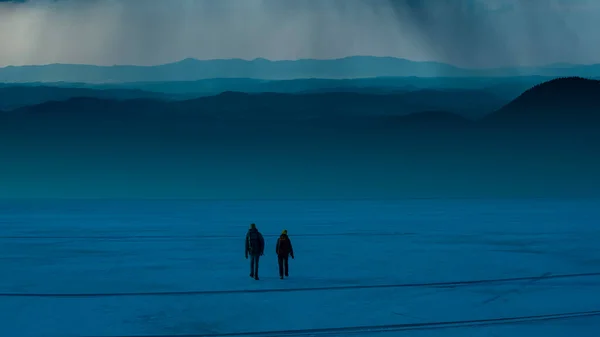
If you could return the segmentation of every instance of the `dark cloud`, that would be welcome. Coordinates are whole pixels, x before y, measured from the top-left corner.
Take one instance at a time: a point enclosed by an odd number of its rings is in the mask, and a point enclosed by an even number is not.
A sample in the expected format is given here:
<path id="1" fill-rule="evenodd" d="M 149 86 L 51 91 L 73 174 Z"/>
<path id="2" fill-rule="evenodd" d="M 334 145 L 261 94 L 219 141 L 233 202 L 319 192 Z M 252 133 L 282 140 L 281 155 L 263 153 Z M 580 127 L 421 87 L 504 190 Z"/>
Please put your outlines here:
<path id="1" fill-rule="evenodd" d="M 562 61 L 576 61 L 580 57 L 576 53 L 581 48 L 578 32 L 592 38 L 588 32 L 569 26 L 567 8 L 558 8 L 559 1 L 549 1 L 491 0 L 487 1 L 465 0 L 435 0 L 426 2 L 417 0 L 389 0 L 399 21 L 408 20 L 416 28 L 415 33 L 429 46 L 438 58 L 465 65 L 484 65 L 488 63 L 505 64 L 535 64 Z M 578 1 L 582 4 L 586 1 Z"/>
<path id="2" fill-rule="evenodd" d="M 0 43 L 0 65 L 57 62 L 110 64 L 119 63 L 152 64 L 168 62 L 188 57 L 207 58 L 250 58 L 263 57 L 272 59 L 327 58 L 359 55 L 395 56 L 418 60 L 436 60 L 472 67 L 561 62 L 589 63 L 600 61 L 600 22 L 600 2 L 592 0 L 318 0 L 293 1 L 271 0 L 149 0 L 140 1 L 120 0 L 33 0 L 0 2 Z"/>

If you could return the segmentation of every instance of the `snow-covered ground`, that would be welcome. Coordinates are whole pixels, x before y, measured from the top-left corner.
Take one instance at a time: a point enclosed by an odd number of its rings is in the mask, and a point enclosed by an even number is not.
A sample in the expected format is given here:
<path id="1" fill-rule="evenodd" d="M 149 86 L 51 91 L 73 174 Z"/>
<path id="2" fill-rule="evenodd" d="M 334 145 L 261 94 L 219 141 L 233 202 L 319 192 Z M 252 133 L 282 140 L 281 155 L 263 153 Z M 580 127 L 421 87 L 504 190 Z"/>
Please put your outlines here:
<path id="1" fill-rule="evenodd" d="M 600 276 L 552 278 L 563 274 L 600 273 L 600 200 L 408 200 L 400 201 L 264 201 L 259 202 L 193 201 L 0 201 L 0 337 L 49 336 L 111 336 L 196 335 L 264 331 L 342 328 L 366 325 L 389 325 L 502 318 L 600 310 Z M 376 334 L 384 336 L 598 336 L 600 316 L 431 330 L 406 330 Z M 266 237 L 266 253 L 260 263 L 260 282 L 249 278 L 249 261 L 244 259 L 244 234 L 252 221 Z M 290 260 L 290 279 L 279 280 L 274 249 L 276 238 L 283 228 L 288 230 L 296 252 L 296 260 Z M 505 282 L 430 286 L 418 283 L 466 281 L 517 277 L 532 278 Z M 343 337 L 353 331 L 347 330 L 336 334 Z M 375 335 L 362 331 L 361 336 Z"/>

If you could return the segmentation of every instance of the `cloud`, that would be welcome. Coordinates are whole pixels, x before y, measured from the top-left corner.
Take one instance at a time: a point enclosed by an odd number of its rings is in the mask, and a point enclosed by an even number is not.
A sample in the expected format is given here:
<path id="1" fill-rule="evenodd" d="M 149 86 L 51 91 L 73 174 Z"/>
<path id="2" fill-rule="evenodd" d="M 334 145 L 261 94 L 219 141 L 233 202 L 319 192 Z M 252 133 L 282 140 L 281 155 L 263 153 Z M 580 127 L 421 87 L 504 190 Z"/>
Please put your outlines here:
<path id="1" fill-rule="evenodd" d="M 417 60 L 433 60 L 474 67 L 561 62 L 588 63 L 600 62 L 600 35 L 594 32 L 600 31 L 600 3 L 592 0 L 318 0 L 292 1 L 270 0 L 151 0 L 138 1 L 118 0 L 29 0 L 0 3 L 0 66 L 7 65 L 60 63 L 125 64 L 157 64 L 193 57 L 202 59 L 223 58 L 240 58 L 249 59 L 261 57 L 272 59 L 334 58 L 352 55 L 396 56 Z"/>

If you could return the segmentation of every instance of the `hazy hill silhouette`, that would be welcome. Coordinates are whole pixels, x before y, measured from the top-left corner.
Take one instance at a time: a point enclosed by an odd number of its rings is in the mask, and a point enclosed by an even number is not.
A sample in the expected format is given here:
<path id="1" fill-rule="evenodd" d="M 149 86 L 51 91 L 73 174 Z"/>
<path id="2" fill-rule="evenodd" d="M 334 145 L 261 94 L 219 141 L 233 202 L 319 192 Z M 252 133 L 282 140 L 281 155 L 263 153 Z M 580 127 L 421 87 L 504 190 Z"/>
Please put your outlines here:
<path id="1" fill-rule="evenodd" d="M 124 100 L 145 98 L 162 99 L 164 100 L 177 98 L 176 96 L 155 92 L 150 92 L 137 89 L 101 89 L 75 88 L 51 86 L 0 86 L 0 109 L 9 110 L 21 107 L 38 104 L 50 101 L 56 101 L 67 100 L 71 98 L 84 97 L 101 98 L 111 100 Z"/>
<path id="2" fill-rule="evenodd" d="M 399 88 L 395 87 L 349 87 L 337 87 L 325 88 L 311 89 L 299 92 L 297 94 L 314 94 L 331 93 L 346 92 L 351 93 L 374 94 L 392 94 L 405 93 L 413 91 L 418 88 L 410 87 Z"/>
<path id="3" fill-rule="evenodd" d="M 269 125 L 304 127 L 308 128 L 322 126 L 353 129 L 371 127 L 392 130 L 396 127 L 405 129 L 409 126 L 420 129 L 429 127 L 439 129 L 447 124 L 449 130 L 467 126 L 513 128 L 568 127 L 583 128 L 594 128 L 600 126 L 600 81 L 580 78 L 559 78 L 533 87 L 503 107 L 494 96 L 482 91 L 445 91 L 423 90 L 405 93 L 383 94 L 373 94 L 349 92 L 332 92 L 305 94 L 264 93 L 254 94 L 235 92 L 225 92 L 218 95 L 176 101 L 142 98 L 117 100 L 94 97 L 77 97 L 59 101 L 51 101 L 24 107 L 3 113 L 4 117 L 25 124 L 34 122 L 37 117 L 50 124 L 73 125 L 84 123 L 88 125 L 106 124 L 109 119 L 117 128 L 119 119 L 126 125 L 144 124 L 149 127 L 156 122 L 156 128 L 166 124 L 188 121 L 189 125 L 203 125 L 218 123 L 225 128 L 228 124 L 239 126 L 252 122 L 251 126 L 269 129 Z M 467 121 L 488 114 L 474 124 Z M 128 96 L 128 92 L 117 93 Z"/>
<path id="4" fill-rule="evenodd" d="M 274 79 L 317 78 L 352 78 L 382 76 L 454 76 L 471 73 L 467 70 L 462 70 L 450 65 L 433 62 L 415 62 L 403 59 L 387 57 L 356 56 L 332 60 L 323 60 L 305 59 L 289 61 L 271 61 L 263 59 L 248 60 L 236 59 L 227 59 L 207 60 L 187 59 L 177 62 L 154 66 L 102 66 L 59 64 L 0 68 L 0 82 L 54 82 L 59 81 L 97 83 L 156 81 L 181 81 L 214 78 L 251 78 Z"/>
<path id="5" fill-rule="evenodd" d="M 57 101 L 50 101 L 38 104 L 23 107 L 9 111 L 7 114 L 26 117 L 35 118 L 36 116 L 59 117 L 73 116 L 82 119 L 92 116 L 98 118 L 105 116 L 117 116 L 126 117 L 129 115 L 136 116 L 145 115 L 150 116 L 154 114 L 164 114 L 168 116 L 171 104 L 171 102 L 167 101 L 152 99 L 142 99 L 116 100 L 93 97 L 73 97 L 65 100 Z"/>
<path id="6" fill-rule="evenodd" d="M 178 94 L 215 95 L 227 91 L 234 91 L 252 93 L 272 92 L 281 93 L 290 93 L 350 91 L 373 90 L 382 89 L 387 92 L 388 89 L 399 90 L 412 89 L 417 88 L 410 83 L 417 81 L 403 78 L 385 78 L 378 77 L 372 78 L 331 79 L 319 78 L 306 78 L 283 80 L 271 80 L 248 78 L 214 78 L 190 81 L 150 82 L 133 82 L 113 84 L 98 84 L 72 83 L 63 85 L 97 88 L 133 88 L 150 91 Z"/>
<path id="7" fill-rule="evenodd" d="M 165 81 L 190 81 L 213 78 L 250 78 L 269 79 L 328 78 L 357 78 L 387 76 L 410 77 L 460 77 L 533 76 L 562 76 L 575 75 L 589 77 L 600 76 L 600 65 L 564 65 L 556 66 L 483 69 L 463 69 L 447 64 L 435 62 L 417 62 L 404 59 L 388 57 L 354 56 L 345 58 L 321 60 L 307 59 L 283 61 L 228 59 L 207 60 L 187 59 L 177 62 L 153 66 L 129 66 L 125 65 L 105 66 L 62 64 L 38 65 L 0 68 L 0 82 L 60 82 L 111 83 Z"/>
<path id="8" fill-rule="evenodd" d="M 533 88 L 484 119 L 472 121 L 445 109 L 420 109 L 411 113 L 402 94 L 389 95 L 348 93 L 298 94 L 251 94 L 234 92 L 184 101 L 168 101 L 148 99 L 116 100 L 83 97 L 25 107 L 0 113 L 0 197 L 117 197 L 294 198 L 313 197 L 330 198 L 467 197 L 551 197 L 600 196 L 600 125 L 591 116 L 598 101 L 597 82 L 575 78 L 552 80 Z M 538 128 L 548 121 L 572 121 L 569 128 Z M 488 126 L 503 126 L 492 130 Z"/>
<path id="9" fill-rule="evenodd" d="M 449 111 L 456 113 L 468 118 L 479 118 L 488 114 L 505 104 L 504 100 L 499 98 L 494 94 L 484 90 L 463 90 L 451 89 L 441 90 L 425 89 L 423 90 L 417 90 L 406 93 L 403 96 L 407 103 L 419 106 L 428 106 L 434 109 Z"/>
<path id="10" fill-rule="evenodd" d="M 184 82 L 135 83 L 120 85 L 89 85 L 78 83 L 59 83 L 49 84 L 31 83 L 18 85 L 0 84 L 0 108 L 9 110 L 24 106 L 38 104 L 50 101 L 59 101 L 77 97 L 83 97 L 124 100 L 141 98 L 182 100 L 217 95 L 225 92 L 258 93 L 320 94 L 331 93 L 384 94 L 391 94 L 408 93 L 416 101 L 435 101 L 441 103 L 437 105 L 447 106 L 446 101 L 451 100 L 460 104 L 460 100 L 472 99 L 484 102 L 488 107 L 465 105 L 474 109 L 480 108 L 485 112 L 491 107 L 499 106 L 509 100 L 497 97 L 489 92 L 467 88 L 463 89 L 448 89 L 444 87 L 433 89 L 427 89 L 427 94 L 419 93 L 419 88 L 409 84 L 405 80 L 385 79 L 376 79 L 328 80 L 315 79 L 280 81 L 270 81 L 247 79 L 213 79 L 200 81 Z M 452 95 L 448 95 L 448 91 L 452 91 Z M 461 98 L 455 96 L 470 96 Z M 457 105 L 450 102 L 450 106 Z"/>
<path id="11" fill-rule="evenodd" d="M 561 139 L 554 134 L 535 134 L 531 131 L 547 126 L 564 134 L 566 124 L 571 129 L 598 129 L 600 125 L 598 118 L 598 82 L 579 78 L 565 78 L 550 81 L 532 88 L 510 103 L 490 113 L 482 119 L 476 121 L 472 115 L 477 103 L 484 105 L 487 99 L 481 92 L 423 91 L 393 94 L 373 94 L 346 92 L 307 94 L 290 94 L 272 93 L 252 94 L 236 92 L 225 92 L 218 95 L 178 101 L 148 99 L 112 100 L 89 97 L 79 97 L 61 101 L 52 101 L 4 112 L 0 118 L 4 135 L 25 135 L 29 132 L 51 134 L 61 130 L 62 134 L 77 134 L 81 137 L 94 134 L 98 137 L 105 133 L 132 138 L 137 136 L 149 138 L 159 134 L 162 139 L 188 138 L 192 143 L 201 138 L 232 136 L 226 140 L 235 143 L 237 137 L 244 135 L 266 142 L 270 139 L 295 139 L 294 142 L 315 141 L 319 138 L 341 140 L 363 135 L 377 136 L 381 139 L 386 137 L 422 140 L 427 138 L 434 141 L 443 135 L 457 144 L 462 142 L 466 150 L 476 144 L 483 146 L 487 140 L 500 147 L 510 143 L 514 146 L 543 143 L 547 137 Z M 498 133 L 486 132 L 491 127 L 505 130 Z M 411 145 L 402 143 L 403 148 Z"/>
<path id="12" fill-rule="evenodd" d="M 514 100 L 497 111 L 485 117 L 482 122 L 486 125 L 516 128 L 521 127 L 552 127 L 556 128 L 567 127 L 600 127 L 600 81 L 575 77 L 556 79 L 540 84 L 528 90 Z"/>
<path id="13" fill-rule="evenodd" d="M 266 122 L 273 120 L 287 120 L 294 121 L 319 118 L 347 119 L 383 116 L 402 116 L 407 115 L 425 121 L 427 116 L 437 120 L 442 117 L 439 113 L 413 114 L 430 111 L 443 111 L 465 117 L 473 117 L 474 111 L 479 111 L 479 115 L 487 115 L 478 123 L 484 125 L 508 126 L 567 125 L 597 125 L 600 112 L 600 81 L 574 77 L 556 79 L 534 86 L 506 105 L 502 106 L 502 101 L 485 91 L 463 90 L 421 90 L 388 94 L 380 93 L 330 92 L 302 94 L 268 93 L 253 94 L 238 92 L 224 92 L 217 95 L 185 100 L 167 100 L 162 96 L 141 91 L 73 89 L 39 87 L 23 88 L 0 88 L 0 93 L 23 92 L 41 92 L 49 96 L 58 95 L 67 98 L 22 107 L 5 114 L 31 115 L 36 114 L 88 117 L 92 114 L 118 116 L 125 118 L 129 115 L 153 115 L 203 117 L 225 120 L 258 120 Z M 136 99 L 105 99 L 99 95 L 127 97 L 131 95 Z M 74 93 L 92 94 L 92 97 L 68 97 Z M 137 96 L 146 94 L 149 98 Z"/>
<path id="14" fill-rule="evenodd" d="M 237 92 L 226 92 L 213 96 L 207 96 L 185 100 L 169 101 L 163 96 L 150 94 L 145 97 L 145 91 L 139 98 L 118 100 L 105 99 L 104 95 L 111 95 L 115 93 L 83 89 L 84 97 L 68 97 L 76 91 L 58 89 L 45 97 L 56 97 L 65 98 L 27 106 L 16 110 L 21 113 L 79 113 L 102 112 L 110 107 L 110 113 L 130 114 L 135 111 L 148 109 L 157 113 L 162 109 L 164 114 L 191 113 L 228 119 L 242 118 L 247 119 L 301 119 L 321 117 L 336 117 L 343 118 L 353 116 L 388 115 L 402 115 L 424 111 L 444 110 L 469 118 L 476 118 L 496 110 L 503 105 L 506 101 L 484 91 L 468 90 L 454 90 L 450 91 L 436 90 L 385 93 L 377 91 L 373 93 L 365 92 L 327 92 L 296 94 L 268 93 L 252 94 Z M 3 104 L 17 104 L 20 98 L 9 98 Z M 134 95 L 138 92 L 124 92 L 116 91 L 118 95 Z M 30 100 L 39 100 L 43 98 L 34 96 Z"/>
<path id="15" fill-rule="evenodd" d="M 374 93 L 381 91 L 385 93 L 417 90 L 422 89 L 443 90 L 450 89 L 473 90 L 484 90 L 508 101 L 514 99 L 524 91 L 535 85 L 554 78 L 537 76 L 500 77 L 385 77 L 339 79 L 325 79 L 321 78 L 280 80 L 266 80 L 243 78 L 218 78 L 190 81 L 152 82 L 138 82 L 106 84 L 72 83 L 63 82 L 50 84 L 55 86 L 84 88 L 107 89 L 134 89 L 180 95 L 204 96 L 216 94 L 227 91 L 235 91 L 251 93 L 273 92 L 280 93 L 311 93 L 344 91 Z"/>

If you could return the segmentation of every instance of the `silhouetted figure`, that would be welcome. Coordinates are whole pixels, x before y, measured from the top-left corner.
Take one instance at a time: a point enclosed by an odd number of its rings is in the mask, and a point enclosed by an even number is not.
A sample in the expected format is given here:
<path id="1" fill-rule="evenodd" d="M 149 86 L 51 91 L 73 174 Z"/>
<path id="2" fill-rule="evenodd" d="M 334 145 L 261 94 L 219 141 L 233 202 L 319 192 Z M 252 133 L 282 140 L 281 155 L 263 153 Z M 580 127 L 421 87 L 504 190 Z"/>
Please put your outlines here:
<path id="1" fill-rule="evenodd" d="M 245 256 L 247 260 L 249 255 L 251 256 L 250 267 L 250 277 L 252 277 L 256 280 L 259 280 L 258 272 L 259 268 L 259 262 L 260 256 L 264 255 L 264 239 L 261 233 L 256 229 L 256 225 L 252 223 L 249 230 L 246 235 L 245 246 Z"/>
<path id="2" fill-rule="evenodd" d="M 294 254 L 292 245 L 290 240 L 287 234 L 287 230 L 283 230 L 281 236 L 278 238 L 276 246 L 276 253 L 278 257 L 279 273 L 281 279 L 289 276 L 288 259 L 290 255 L 294 260 Z"/>

